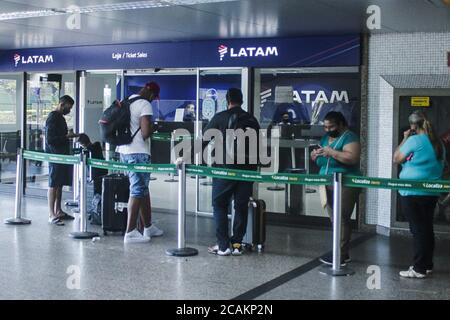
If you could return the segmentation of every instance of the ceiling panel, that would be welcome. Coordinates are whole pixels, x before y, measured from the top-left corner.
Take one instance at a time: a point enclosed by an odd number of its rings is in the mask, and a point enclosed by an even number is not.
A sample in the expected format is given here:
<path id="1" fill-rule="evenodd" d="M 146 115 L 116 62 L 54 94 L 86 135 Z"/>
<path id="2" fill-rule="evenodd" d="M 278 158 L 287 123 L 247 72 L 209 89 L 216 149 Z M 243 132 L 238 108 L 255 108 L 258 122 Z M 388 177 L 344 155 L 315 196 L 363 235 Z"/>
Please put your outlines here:
<path id="1" fill-rule="evenodd" d="M 173 41 L 228 38 L 285 37 L 309 35 L 362 33 L 369 32 L 366 27 L 367 7 L 371 4 L 379 5 L 381 9 L 381 19 L 382 29 L 370 32 L 450 32 L 450 7 L 439 0 L 301 0 L 244 0 L 237 1 L 134 10 L 100 12 L 81 15 L 81 30 L 69 30 L 66 26 L 67 15 L 0 21 L 0 49 L 23 48 L 46 46 L 57 46 L 165 41 Z M 80 6 L 128 2 L 123 0 L 59 0 L 16 0 L 0 1 L 0 13 L 19 11 L 36 10 L 43 8 L 67 7 L 73 4 Z"/>

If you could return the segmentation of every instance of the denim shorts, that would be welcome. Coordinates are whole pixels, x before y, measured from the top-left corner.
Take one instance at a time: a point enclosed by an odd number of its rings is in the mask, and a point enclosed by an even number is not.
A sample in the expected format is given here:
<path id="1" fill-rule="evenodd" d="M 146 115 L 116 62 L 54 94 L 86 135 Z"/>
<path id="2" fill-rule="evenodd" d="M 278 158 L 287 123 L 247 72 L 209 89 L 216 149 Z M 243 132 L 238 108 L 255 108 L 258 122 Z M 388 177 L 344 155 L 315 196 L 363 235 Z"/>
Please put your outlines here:
<path id="1" fill-rule="evenodd" d="M 130 183 L 130 196 L 136 198 L 142 198 L 149 195 L 149 188 L 148 188 L 150 180 L 150 173 L 135 172 L 129 171 L 128 175 Z M 143 163 L 150 164 L 151 160 L 150 155 L 141 153 L 136 153 L 132 154 L 120 154 L 121 162 L 130 164 L 134 164 Z"/>

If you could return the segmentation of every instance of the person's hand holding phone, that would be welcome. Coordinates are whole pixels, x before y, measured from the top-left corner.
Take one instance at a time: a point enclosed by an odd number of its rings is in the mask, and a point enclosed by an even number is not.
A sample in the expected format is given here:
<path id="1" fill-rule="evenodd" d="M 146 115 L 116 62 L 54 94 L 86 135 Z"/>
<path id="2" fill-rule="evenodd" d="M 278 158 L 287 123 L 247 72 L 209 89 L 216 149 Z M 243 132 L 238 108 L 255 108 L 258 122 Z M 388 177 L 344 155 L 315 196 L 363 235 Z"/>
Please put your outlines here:
<path id="1" fill-rule="evenodd" d="M 323 149 L 321 145 L 317 144 L 311 145 L 312 146 L 310 147 L 314 149 L 313 150 L 311 153 L 311 157 L 312 161 L 315 161 L 319 155 L 320 156 L 323 152 Z"/>
<path id="2" fill-rule="evenodd" d="M 416 134 L 415 130 L 411 129 L 407 129 L 409 130 L 404 131 L 404 139 L 406 139 L 411 136 Z"/>

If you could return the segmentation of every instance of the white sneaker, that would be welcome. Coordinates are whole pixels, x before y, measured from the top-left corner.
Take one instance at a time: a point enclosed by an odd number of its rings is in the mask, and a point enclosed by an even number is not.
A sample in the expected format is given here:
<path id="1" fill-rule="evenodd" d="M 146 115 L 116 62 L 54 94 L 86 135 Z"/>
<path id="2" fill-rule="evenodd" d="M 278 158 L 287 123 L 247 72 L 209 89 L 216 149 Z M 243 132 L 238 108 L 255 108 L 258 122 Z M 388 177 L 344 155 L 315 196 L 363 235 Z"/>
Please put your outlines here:
<path id="1" fill-rule="evenodd" d="M 124 235 L 124 243 L 143 243 L 148 242 L 150 241 L 150 237 L 143 235 L 137 230 L 136 229 Z"/>
<path id="2" fill-rule="evenodd" d="M 404 271 L 400 271 L 399 273 L 401 277 L 410 278 L 425 278 L 428 276 L 425 274 L 419 273 L 414 270 L 413 267 L 414 266 L 410 266 L 408 270 Z"/>
<path id="3" fill-rule="evenodd" d="M 150 237 L 148 238 L 162 236 L 164 232 L 153 224 L 150 227 L 146 228 L 144 228 L 144 233 L 143 231 L 144 236 Z"/>

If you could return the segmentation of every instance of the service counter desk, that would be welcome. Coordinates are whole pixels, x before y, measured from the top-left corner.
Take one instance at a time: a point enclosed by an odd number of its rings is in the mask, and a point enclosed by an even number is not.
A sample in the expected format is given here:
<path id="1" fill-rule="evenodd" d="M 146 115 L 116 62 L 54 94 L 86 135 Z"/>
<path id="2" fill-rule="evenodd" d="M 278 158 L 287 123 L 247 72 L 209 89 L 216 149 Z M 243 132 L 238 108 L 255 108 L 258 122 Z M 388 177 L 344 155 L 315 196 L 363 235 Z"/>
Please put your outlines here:
<path id="1" fill-rule="evenodd" d="M 173 133 L 178 129 L 186 129 L 192 136 L 194 133 L 194 122 L 176 122 L 158 121 L 154 123 L 155 130 L 154 136 L 151 140 L 151 153 L 152 157 L 151 161 L 155 164 L 164 164 L 173 163 L 175 159 L 173 159 L 174 155 L 171 151 L 175 143 L 173 137 Z M 191 151 L 191 163 L 194 163 L 194 155 Z"/>
<path id="2" fill-rule="evenodd" d="M 310 147 L 318 144 L 320 140 L 311 138 L 299 139 L 287 139 L 279 138 L 277 143 L 279 147 L 278 154 L 275 158 L 276 160 L 281 159 L 285 161 L 279 161 L 274 165 L 278 168 L 278 172 L 294 173 L 301 174 L 310 174 Z M 315 193 L 315 189 L 310 189 L 303 185 L 286 184 L 284 188 L 285 192 L 285 212 L 289 215 L 304 215 L 305 211 L 306 195 L 310 193 Z M 304 167 L 300 167 L 297 158 L 300 151 L 301 161 Z M 287 157 L 291 159 L 286 159 Z"/>

